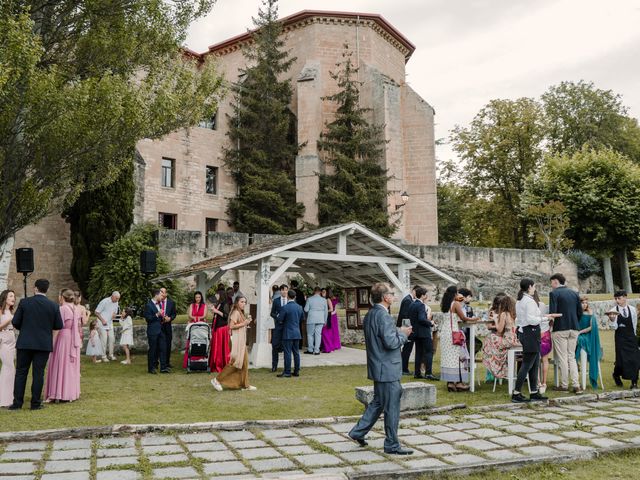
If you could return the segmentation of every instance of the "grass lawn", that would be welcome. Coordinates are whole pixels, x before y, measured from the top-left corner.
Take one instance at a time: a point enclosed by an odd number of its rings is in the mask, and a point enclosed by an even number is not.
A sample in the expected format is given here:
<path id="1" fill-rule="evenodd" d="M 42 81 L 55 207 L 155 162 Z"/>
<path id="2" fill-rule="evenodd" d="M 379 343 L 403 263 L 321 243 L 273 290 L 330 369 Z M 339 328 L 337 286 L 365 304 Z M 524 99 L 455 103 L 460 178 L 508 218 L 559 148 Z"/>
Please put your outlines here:
<path id="1" fill-rule="evenodd" d="M 504 471 L 490 470 L 468 476 L 454 475 L 442 475 L 436 476 L 424 475 L 419 478 L 422 480 L 434 478 L 441 480 L 453 479 L 476 480 L 513 480 L 546 479 L 586 480 L 601 479 L 609 480 L 634 478 L 640 468 L 640 452 L 636 450 L 615 454 L 605 454 L 593 460 L 556 464 L 545 463 L 514 470 Z"/>
<path id="2" fill-rule="evenodd" d="M 249 370 L 250 382 L 258 388 L 256 392 L 233 391 L 215 392 L 210 383 L 210 375 L 199 373 L 187 374 L 180 369 L 169 375 L 150 375 L 146 373 L 146 356 L 138 355 L 129 367 L 116 362 L 94 365 L 86 356 L 82 358 L 82 393 L 79 401 L 66 404 L 47 405 L 44 410 L 33 412 L 27 409 L 17 412 L 0 409 L 0 431 L 11 431 L 86 426 L 112 425 L 122 423 L 185 423 L 228 420 L 303 418 L 362 414 L 363 406 L 354 399 L 354 386 L 368 385 L 365 366 L 304 368 L 299 378 L 278 378 L 267 369 Z M 463 403 L 469 406 L 505 403 L 509 401 L 506 384 L 497 387 L 496 393 L 492 393 L 493 383 L 482 383 L 475 393 L 448 393 L 444 382 L 433 382 L 438 387 L 438 406 Z M 615 389 L 611 376 L 614 352 L 612 331 L 601 332 L 605 356 L 602 366 L 606 390 Z M 182 356 L 175 353 L 172 363 L 177 366 L 181 365 Z M 434 359 L 434 372 L 439 372 L 439 354 Z M 485 369 L 480 365 L 476 373 L 484 380 Z M 25 405 L 29 403 L 29 380 Z M 403 381 L 413 381 L 413 377 L 403 377 Z M 548 391 L 550 397 L 559 396 L 554 392 Z"/>

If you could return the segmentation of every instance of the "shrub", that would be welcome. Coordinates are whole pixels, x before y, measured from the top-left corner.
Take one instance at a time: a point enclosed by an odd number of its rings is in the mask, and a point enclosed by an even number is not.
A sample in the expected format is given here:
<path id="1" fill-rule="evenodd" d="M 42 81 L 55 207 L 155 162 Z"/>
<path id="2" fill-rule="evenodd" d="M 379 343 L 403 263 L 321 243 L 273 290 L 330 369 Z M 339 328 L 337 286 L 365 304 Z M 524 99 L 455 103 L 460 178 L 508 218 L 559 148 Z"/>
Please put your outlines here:
<path id="1" fill-rule="evenodd" d="M 585 252 L 580 250 L 575 249 L 573 250 L 569 250 L 566 254 L 567 257 L 576 264 L 577 268 L 578 278 L 583 280 L 595 274 L 599 274 L 601 271 L 601 266 L 598 260 Z"/>
<path id="2" fill-rule="evenodd" d="M 178 313 L 184 312 L 187 304 L 187 294 L 184 282 L 177 280 L 164 281 L 160 284 L 152 284 L 140 271 L 140 252 L 144 250 L 157 250 L 157 245 L 155 240 L 157 233 L 157 226 L 149 224 L 145 224 L 133 227 L 128 233 L 111 243 L 105 246 L 105 257 L 96 264 L 91 270 L 91 276 L 89 284 L 89 298 L 95 303 L 99 302 L 101 298 L 108 296 L 111 292 L 116 290 L 121 293 L 121 306 L 136 306 L 139 314 L 150 297 L 150 290 L 154 287 L 164 286 L 168 289 L 169 295 L 176 303 Z M 157 255 L 157 276 L 169 273 L 172 269 L 166 259 Z"/>

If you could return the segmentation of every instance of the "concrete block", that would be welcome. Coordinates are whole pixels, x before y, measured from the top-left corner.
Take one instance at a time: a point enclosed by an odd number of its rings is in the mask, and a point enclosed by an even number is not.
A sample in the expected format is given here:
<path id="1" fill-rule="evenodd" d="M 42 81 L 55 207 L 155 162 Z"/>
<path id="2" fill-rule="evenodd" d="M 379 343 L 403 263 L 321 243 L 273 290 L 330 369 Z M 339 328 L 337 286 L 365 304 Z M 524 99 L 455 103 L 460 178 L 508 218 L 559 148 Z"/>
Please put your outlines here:
<path id="1" fill-rule="evenodd" d="M 400 405 L 400 411 L 413 410 L 417 410 L 432 407 L 436 405 L 436 386 L 427 383 L 417 382 L 412 382 L 403 384 L 403 392 Z M 373 400 L 374 390 L 373 386 L 366 386 L 364 387 L 355 387 L 356 398 L 366 406 Z"/>

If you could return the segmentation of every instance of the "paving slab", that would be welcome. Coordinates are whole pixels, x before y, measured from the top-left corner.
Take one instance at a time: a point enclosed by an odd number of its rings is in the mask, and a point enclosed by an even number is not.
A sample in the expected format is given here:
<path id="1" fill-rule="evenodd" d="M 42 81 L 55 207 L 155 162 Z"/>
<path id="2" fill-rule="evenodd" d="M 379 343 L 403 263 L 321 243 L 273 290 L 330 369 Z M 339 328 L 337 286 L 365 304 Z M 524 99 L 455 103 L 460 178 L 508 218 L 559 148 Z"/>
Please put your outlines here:
<path id="1" fill-rule="evenodd" d="M 594 438 L 589 440 L 590 442 L 599 447 L 604 448 L 615 447 L 625 445 L 625 443 L 624 442 L 611 439 L 607 438 Z"/>
<path id="2" fill-rule="evenodd" d="M 342 442 L 328 443 L 324 445 L 337 452 L 344 452 L 361 450 L 363 448 L 354 442 L 351 441 L 347 442 Z M 290 447 L 280 447 L 281 450 L 288 451 L 284 449 L 291 448 L 300 448 L 304 446 L 292 446 Z M 403 438 L 403 441 L 407 440 Z"/>
<path id="3" fill-rule="evenodd" d="M 317 435 L 330 434 L 335 433 L 325 427 L 303 427 L 301 428 L 296 429 L 299 434 L 307 436 L 313 436 Z"/>
<path id="4" fill-rule="evenodd" d="M 568 430 L 570 431 L 565 431 L 561 432 L 562 435 L 568 438 L 575 439 L 586 439 L 595 438 L 596 436 L 595 434 L 588 432 L 580 430 Z"/>
<path id="5" fill-rule="evenodd" d="M 513 450 L 508 450 L 505 449 L 501 450 L 493 450 L 485 451 L 484 454 L 488 457 L 493 460 L 504 461 L 523 457 L 523 454 L 517 452 Z"/>
<path id="6" fill-rule="evenodd" d="M 342 433 L 347 433 L 354 427 L 354 423 L 353 422 L 351 423 L 339 423 L 331 425 L 331 429 L 337 432 Z M 424 425 L 424 422 L 421 422 L 420 425 Z"/>
<path id="7" fill-rule="evenodd" d="M 475 437 L 482 438 L 486 438 L 498 436 L 503 435 L 503 432 L 496 430 L 488 428 L 480 428 L 466 431 L 466 433 L 473 435 Z"/>
<path id="8" fill-rule="evenodd" d="M 34 472 L 37 468 L 35 463 L 27 462 L 22 462 L 18 463 L 0 463 L 0 475 L 30 474 Z"/>
<path id="9" fill-rule="evenodd" d="M 412 435 L 408 436 L 403 436 L 401 439 L 402 442 L 407 443 L 413 445 L 421 445 L 437 443 L 441 441 L 433 436 L 423 435 Z"/>
<path id="10" fill-rule="evenodd" d="M 106 468 L 121 465 L 136 465 L 139 461 L 139 457 L 109 457 L 105 458 L 97 458 L 97 468 Z"/>
<path id="11" fill-rule="evenodd" d="M 312 454 L 308 455 L 299 455 L 295 459 L 304 465 L 309 467 L 322 466 L 329 466 L 338 465 L 343 463 L 341 459 L 333 455 L 327 454 Z"/>
<path id="12" fill-rule="evenodd" d="M 193 467 L 167 467 L 165 468 L 159 468 L 153 470 L 153 477 L 157 479 L 194 478 L 199 478 L 199 475 Z"/>
<path id="13" fill-rule="evenodd" d="M 228 431 L 220 432 L 219 434 L 224 440 L 229 441 L 252 440 L 256 440 L 255 436 L 252 432 L 244 430 L 240 430 L 238 431 Z"/>
<path id="14" fill-rule="evenodd" d="M 428 424 L 423 426 L 414 428 L 414 430 L 419 431 L 417 432 L 435 433 L 439 433 L 451 431 L 452 429 L 444 425 Z"/>
<path id="15" fill-rule="evenodd" d="M 142 479 L 142 475 L 138 472 L 134 470 L 107 470 L 105 471 L 98 471 L 96 476 L 96 480 L 137 480 Z"/>
<path id="16" fill-rule="evenodd" d="M 494 449 L 499 449 L 504 446 L 485 440 L 481 439 L 477 439 L 475 440 L 471 440 L 458 442 L 454 445 L 459 446 L 463 446 L 469 448 L 476 449 L 474 450 L 484 451 Z"/>
<path id="17" fill-rule="evenodd" d="M 97 452 L 97 457 L 100 458 L 107 457 L 130 456 L 138 456 L 138 449 L 131 447 L 126 447 L 124 448 L 120 448 L 98 449 Z"/>
<path id="18" fill-rule="evenodd" d="M 359 465 L 356 467 L 358 471 L 369 472 L 376 472 L 396 471 L 402 468 L 399 464 L 390 462 L 384 462 L 382 463 L 375 463 Z M 319 471 L 314 469 L 314 472 Z"/>
<path id="19" fill-rule="evenodd" d="M 481 425 L 477 423 L 471 422 L 457 422 L 455 423 L 448 423 L 447 426 L 453 429 L 458 430 L 467 430 L 479 428 L 481 427 Z"/>
<path id="20" fill-rule="evenodd" d="M 161 445 L 143 446 L 142 449 L 145 455 L 170 454 L 184 453 L 184 449 L 180 445 L 176 444 L 170 444 L 166 445 Z"/>
<path id="21" fill-rule="evenodd" d="M 41 480 L 90 480 L 90 474 L 87 470 L 86 472 L 78 472 L 56 473 L 46 473 L 42 475 Z"/>
<path id="22" fill-rule="evenodd" d="M 287 458 L 280 457 L 278 458 L 273 458 L 257 460 L 252 460 L 249 462 L 254 469 L 259 472 L 271 471 L 278 470 L 283 470 L 296 468 L 295 464 Z"/>
<path id="23" fill-rule="evenodd" d="M 553 446 L 555 447 L 552 447 L 561 451 L 570 452 L 575 453 L 573 452 L 586 451 L 593 451 L 595 447 L 590 447 L 582 445 L 575 444 L 569 443 L 560 443 Z"/>
<path id="24" fill-rule="evenodd" d="M 446 466 L 447 464 L 437 459 L 433 458 L 425 458 L 421 459 L 414 459 L 404 462 L 403 462 L 406 467 L 410 469 L 418 469 L 438 467 Z"/>
<path id="25" fill-rule="evenodd" d="M 507 435 L 505 436 L 492 438 L 491 441 L 507 447 L 516 447 L 528 445 L 532 443 L 531 441 L 525 438 L 519 436 L 513 435 Z"/>
<path id="26" fill-rule="evenodd" d="M 530 426 L 539 430 L 557 430 L 561 428 L 561 427 L 562 426 L 557 423 L 551 422 L 542 422 L 538 423 L 533 423 L 528 426 Z"/>
<path id="27" fill-rule="evenodd" d="M 249 471 L 240 461 L 229 461 L 227 462 L 221 462 L 209 463 L 204 465 L 204 473 L 208 475 L 212 475 L 234 474 L 245 473 Z"/>
<path id="28" fill-rule="evenodd" d="M 241 441 L 232 441 L 228 442 L 231 447 L 238 449 L 247 449 L 256 448 L 269 447 L 269 444 L 268 444 L 262 440 L 243 440 Z"/>
<path id="29" fill-rule="evenodd" d="M 623 429 L 627 431 L 634 432 L 640 431 L 640 424 L 631 423 L 629 424 L 620 424 L 615 427 Z"/>
<path id="30" fill-rule="evenodd" d="M 326 443 L 335 442 L 345 441 L 347 438 L 344 436 L 334 433 L 332 434 L 311 435 L 310 438 L 322 443 Z M 405 435 L 417 433 L 411 429 L 410 431 L 403 434 L 399 433 L 397 434 L 401 437 Z"/>
<path id="31" fill-rule="evenodd" d="M 545 433 L 533 433 L 527 435 L 527 438 L 542 443 L 549 443 L 560 442 L 566 439 L 558 435 L 551 434 Z"/>
<path id="32" fill-rule="evenodd" d="M 261 432 L 263 437 L 267 439 L 272 439 L 297 436 L 297 433 L 292 430 L 288 429 L 275 429 L 271 430 L 265 430 Z M 331 427 L 335 429 L 339 425 L 347 425 L 345 424 L 336 424 Z"/>
<path id="33" fill-rule="evenodd" d="M 504 427 L 503 427 L 507 432 L 512 433 L 519 433 L 526 434 L 535 433 L 539 431 L 527 425 L 514 424 Z"/>
<path id="34" fill-rule="evenodd" d="M 155 455 L 148 456 L 148 461 L 154 464 L 159 463 L 164 463 L 185 462 L 189 460 L 188 455 L 184 454 Z"/>
<path id="35" fill-rule="evenodd" d="M 552 421 L 563 420 L 567 417 L 554 413 L 545 413 L 543 414 L 537 415 L 537 418 L 541 420 L 547 420 Z"/>
<path id="36" fill-rule="evenodd" d="M 300 445 L 306 444 L 306 443 L 303 438 L 297 436 L 295 437 L 289 437 L 279 438 L 271 440 L 273 444 L 277 446 L 281 446 Z M 367 436 L 370 437 L 370 435 Z"/>
<path id="37" fill-rule="evenodd" d="M 84 471 L 84 470 L 88 471 L 90 468 L 90 460 L 86 459 L 87 460 L 69 460 L 51 461 L 47 461 L 43 470 L 48 473 Z"/>
<path id="38" fill-rule="evenodd" d="M 5 446 L 5 451 L 27 451 L 38 450 L 43 451 L 46 449 L 47 443 L 45 442 L 17 442 L 15 443 L 11 443 Z"/>
<path id="39" fill-rule="evenodd" d="M 622 422 L 623 420 L 618 419 L 610 417 L 598 416 L 600 417 L 595 417 L 589 418 L 589 422 L 600 425 L 612 425 L 617 424 Z"/>
<path id="40" fill-rule="evenodd" d="M 349 452 L 341 453 L 340 457 L 350 463 L 369 462 L 381 462 L 386 460 L 386 458 L 376 453 L 370 451 L 366 451 Z"/>
<path id="41" fill-rule="evenodd" d="M 279 447 L 279 449 L 287 455 L 291 455 L 312 454 L 317 452 L 307 445 L 298 445 L 296 446 L 287 446 Z M 349 444 L 345 444 L 349 447 L 353 447 L 352 450 L 360 448 L 355 445 Z M 337 450 L 334 448 L 331 449 L 338 451 L 351 451 L 349 450 Z M 335 444 L 329 444 L 326 446 L 333 445 L 337 445 Z"/>
<path id="42" fill-rule="evenodd" d="M 186 443 L 200 443 L 211 442 L 215 442 L 219 439 L 213 434 L 208 432 L 201 432 L 203 433 L 198 433 L 182 434 L 177 437 L 181 440 Z"/>
<path id="43" fill-rule="evenodd" d="M 277 479 L 291 477 L 299 477 L 303 479 L 306 474 L 303 470 L 290 470 L 288 471 L 279 471 L 262 473 L 262 478 L 270 478 Z"/>
<path id="44" fill-rule="evenodd" d="M 226 450 L 229 448 L 221 442 L 209 442 L 205 443 L 195 443 L 186 445 L 188 451 L 192 452 L 209 451 L 215 451 Z"/>
<path id="45" fill-rule="evenodd" d="M 489 427 L 506 427 L 510 425 L 512 425 L 512 423 L 501 419 L 493 418 L 485 418 L 483 419 L 477 419 L 473 422 L 475 423 Z"/>
<path id="46" fill-rule="evenodd" d="M 602 435 L 600 434 L 620 433 L 626 431 L 620 428 L 602 425 L 600 425 L 592 428 L 591 427 L 591 432 L 597 434 Z"/>
<path id="47" fill-rule="evenodd" d="M 270 458 L 280 457 L 282 455 L 272 447 L 267 447 L 265 448 L 244 449 L 237 452 L 242 456 L 247 459 Z"/>
<path id="48" fill-rule="evenodd" d="M 428 420 L 431 422 L 450 422 L 455 420 L 454 416 L 443 414 L 441 415 L 432 415 L 428 416 Z"/>
<path id="49" fill-rule="evenodd" d="M 99 440 L 99 446 L 104 448 L 129 447 L 135 447 L 135 438 L 131 437 L 113 437 L 111 438 L 105 438 Z"/>
<path id="50" fill-rule="evenodd" d="M 557 456 L 558 452 L 554 449 L 546 446 L 530 446 L 528 447 L 522 447 L 518 449 L 522 453 L 529 456 Z"/>
<path id="51" fill-rule="evenodd" d="M 451 445 L 447 443 L 438 443 L 440 444 L 424 445 L 420 449 L 432 455 L 441 455 L 455 453 L 460 451 Z"/>
<path id="52" fill-rule="evenodd" d="M 143 436 L 140 443 L 144 446 L 163 445 L 177 444 L 177 441 L 175 437 L 167 435 L 152 435 L 148 436 Z"/>
<path id="53" fill-rule="evenodd" d="M 39 461 L 42 459 L 45 452 L 43 451 L 20 451 L 12 452 L 10 451 L 0 455 L 0 461 Z"/>
<path id="54" fill-rule="evenodd" d="M 482 463 L 486 461 L 484 458 L 475 455 L 469 454 L 460 454 L 458 455 L 451 455 L 443 457 L 444 460 L 448 462 L 453 464 L 460 465 L 473 464 Z"/>
<path id="55" fill-rule="evenodd" d="M 87 459 L 91 458 L 92 454 L 91 449 L 60 450 L 58 451 L 54 449 L 50 455 L 49 460 L 66 460 L 83 459 Z"/>
<path id="56" fill-rule="evenodd" d="M 207 462 L 215 462 L 226 461 L 237 460 L 236 456 L 230 451 L 226 450 L 227 451 L 210 451 L 196 452 L 192 453 L 192 457 L 201 459 Z"/>
<path id="57" fill-rule="evenodd" d="M 92 445 L 92 440 L 88 439 L 67 439 L 63 440 L 55 440 L 53 443 L 53 451 L 64 450 L 91 449 Z"/>
<path id="58" fill-rule="evenodd" d="M 433 437 L 444 441 L 451 442 L 467 440 L 474 438 L 472 436 L 466 433 L 458 431 L 452 431 L 450 432 L 445 432 L 441 433 L 433 434 Z"/>

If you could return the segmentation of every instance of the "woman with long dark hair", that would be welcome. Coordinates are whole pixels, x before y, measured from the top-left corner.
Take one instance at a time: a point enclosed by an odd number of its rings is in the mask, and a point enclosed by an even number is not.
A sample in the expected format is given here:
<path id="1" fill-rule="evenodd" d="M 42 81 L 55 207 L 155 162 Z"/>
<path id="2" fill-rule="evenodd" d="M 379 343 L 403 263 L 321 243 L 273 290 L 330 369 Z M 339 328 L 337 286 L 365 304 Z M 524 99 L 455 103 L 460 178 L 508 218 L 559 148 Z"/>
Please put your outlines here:
<path id="1" fill-rule="evenodd" d="M 229 363 L 230 353 L 230 336 L 228 324 L 228 317 L 230 310 L 228 303 L 228 299 L 223 284 L 218 289 L 217 296 L 215 297 L 214 304 L 211 308 L 213 313 L 212 328 L 212 339 L 209 363 L 211 372 L 221 372 L 225 366 Z"/>
<path id="2" fill-rule="evenodd" d="M 202 292 L 196 291 L 193 297 L 193 301 L 189 306 L 187 310 L 188 316 L 188 325 L 199 322 L 206 322 L 207 308 Z M 189 346 L 189 340 L 186 341 L 185 351 L 183 359 L 183 369 L 187 369 Z M 200 357 L 192 357 L 193 360 L 200 360 Z"/>
<path id="3" fill-rule="evenodd" d="M 535 282 L 528 278 L 523 278 L 520 282 L 520 289 L 517 297 L 516 308 L 516 323 L 518 339 L 522 345 L 523 351 L 523 360 L 517 378 L 511 401 L 515 403 L 523 403 L 531 401 L 543 401 L 548 399 L 538 391 L 538 373 L 540 361 L 541 333 L 540 325 L 544 318 L 557 318 L 562 314 L 553 314 L 543 315 L 537 302 L 534 298 L 535 290 Z M 521 392 L 522 387 L 527 376 L 529 377 L 529 384 L 533 390 L 531 391 L 530 398 L 526 398 Z"/>
<path id="4" fill-rule="evenodd" d="M 483 350 L 483 364 L 494 377 L 502 379 L 507 378 L 507 360 L 508 350 L 513 347 L 519 345 L 517 338 L 515 326 L 515 319 L 516 315 L 515 306 L 516 302 L 513 298 L 504 294 L 500 296 L 496 296 L 497 301 L 494 300 L 493 311 L 493 319 L 495 319 L 495 330 L 491 332 L 484 341 Z"/>
<path id="5" fill-rule="evenodd" d="M 14 329 L 12 322 L 16 301 L 15 292 L 12 290 L 4 290 L 0 295 L 0 360 L 2 364 L 0 371 L 0 407 L 7 407 L 13 404 L 13 393 L 16 370 L 15 364 L 16 352 L 16 339 Z"/>
<path id="6" fill-rule="evenodd" d="M 462 305 L 463 296 L 459 295 L 457 286 L 449 286 L 444 293 L 441 302 L 441 311 L 449 315 L 439 324 L 440 350 L 441 359 L 440 364 L 440 379 L 447 382 L 447 390 L 452 391 L 468 391 L 470 388 L 468 384 L 469 380 L 469 355 L 465 342 L 460 345 L 453 343 L 454 332 L 461 332 L 458 323 L 459 321 L 468 322 L 478 321 L 477 317 L 467 318 L 463 310 Z"/>

